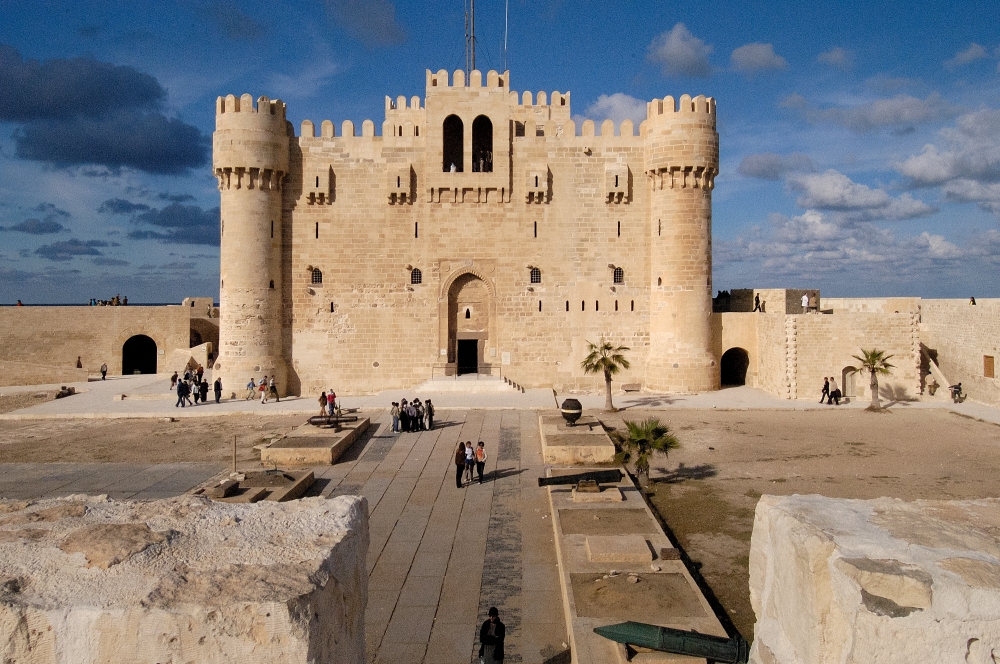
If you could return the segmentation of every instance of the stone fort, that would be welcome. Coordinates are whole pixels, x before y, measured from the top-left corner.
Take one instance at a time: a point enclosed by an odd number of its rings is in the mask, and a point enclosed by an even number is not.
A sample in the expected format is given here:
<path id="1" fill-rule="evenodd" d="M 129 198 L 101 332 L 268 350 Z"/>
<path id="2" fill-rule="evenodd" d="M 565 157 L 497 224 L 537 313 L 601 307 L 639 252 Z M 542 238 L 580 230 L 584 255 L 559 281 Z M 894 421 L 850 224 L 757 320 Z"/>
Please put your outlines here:
<path id="1" fill-rule="evenodd" d="M 689 392 L 717 388 L 721 376 L 712 343 L 711 195 L 719 164 L 715 101 L 705 96 L 656 99 L 648 104 L 647 118 L 636 128 L 631 121 L 575 124 L 568 92 L 513 92 L 508 72 L 426 72 L 426 98 L 386 98 L 381 137 L 367 119 L 358 136 L 352 123 L 303 123 L 295 136 L 282 101 L 233 95 L 218 98 L 213 165 L 221 193 L 220 347 L 217 365 L 227 385 L 241 385 L 252 375 L 275 375 L 289 393 L 311 393 L 332 385 L 348 393 L 414 386 L 433 377 L 467 373 L 503 375 L 525 386 L 583 387 L 598 384 L 579 369 L 588 341 L 608 340 L 631 348 L 632 369 L 623 380 L 655 390 Z"/>

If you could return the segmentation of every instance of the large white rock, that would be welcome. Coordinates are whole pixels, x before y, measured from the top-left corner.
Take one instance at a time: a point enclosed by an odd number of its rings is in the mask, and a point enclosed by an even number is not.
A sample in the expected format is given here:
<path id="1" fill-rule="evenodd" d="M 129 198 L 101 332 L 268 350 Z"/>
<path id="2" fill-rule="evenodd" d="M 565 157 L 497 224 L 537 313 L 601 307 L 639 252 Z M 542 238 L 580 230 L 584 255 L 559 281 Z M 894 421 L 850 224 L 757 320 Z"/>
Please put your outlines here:
<path id="1" fill-rule="evenodd" d="M 224 504 L 187 496 L 168 500 L 130 503 L 83 497 L 44 501 L 34 504 L 0 502 L 0 662 L 77 664 L 352 663 L 364 663 L 364 616 L 367 597 L 366 555 L 369 543 L 367 503 L 362 497 L 312 498 L 287 503 Z"/>
<path id="2" fill-rule="evenodd" d="M 1000 500 L 907 502 L 885 498 L 867 501 L 795 495 L 788 497 L 763 496 L 756 509 L 750 556 L 750 589 L 757 620 L 750 661 L 759 664 L 878 664 L 886 663 L 993 664 L 1000 660 Z"/>

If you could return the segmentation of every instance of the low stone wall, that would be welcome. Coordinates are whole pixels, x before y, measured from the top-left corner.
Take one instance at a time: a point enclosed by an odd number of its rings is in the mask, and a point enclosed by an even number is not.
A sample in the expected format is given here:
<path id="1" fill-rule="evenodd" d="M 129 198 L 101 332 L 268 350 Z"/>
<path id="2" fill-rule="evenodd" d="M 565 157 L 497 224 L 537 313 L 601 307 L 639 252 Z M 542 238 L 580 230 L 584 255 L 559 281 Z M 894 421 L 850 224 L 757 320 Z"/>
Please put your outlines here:
<path id="1" fill-rule="evenodd" d="M 788 497 L 762 496 L 756 510 L 750 554 L 750 597 L 757 619 L 751 658 L 753 664 L 911 664 L 915 662 L 992 664 L 1000 654 L 1000 500 L 907 502 L 885 498 L 867 501 L 796 495 Z"/>
<path id="2" fill-rule="evenodd" d="M 996 365 L 992 376 L 988 375 L 985 364 L 995 364 L 1000 352 L 1000 299 L 984 299 L 978 299 L 976 307 L 969 305 L 968 300 L 922 300 L 921 305 L 921 328 L 920 339 L 934 358 L 943 374 L 951 384 L 962 382 L 964 390 L 972 400 L 996 406 L 1000 404 L 1000 365 Z"/>
<path id="3" fill-rule="evenodd" d="M 307 499 L 290 503 L 220 504 L 201 497 L 184 496 L 171 500 L 128 503 L 81 497 L 32 504 L 0 502 L 0 661 L 39 664 L 98 662 L 109 664 L 154 664 L 163 662 L 332 663 L 365 663 L 364 621 L 368 578 L 365 562 L 369 543 L 367 505 L 365 498 Z"/>

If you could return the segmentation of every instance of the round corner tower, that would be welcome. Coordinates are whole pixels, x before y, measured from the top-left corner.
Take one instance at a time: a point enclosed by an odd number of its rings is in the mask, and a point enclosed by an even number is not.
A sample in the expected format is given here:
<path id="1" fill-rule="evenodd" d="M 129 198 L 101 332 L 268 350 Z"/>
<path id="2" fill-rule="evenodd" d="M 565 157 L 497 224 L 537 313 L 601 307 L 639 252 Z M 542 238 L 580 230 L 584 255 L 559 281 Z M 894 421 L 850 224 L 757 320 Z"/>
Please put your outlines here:
<path id="1" fill-rule="evenodd" d="M 677 109 L 671 96 L 649 103 L 644 135 L 645 155 L 644 169 L 650 182 L 650 352 L 646 372 L 646 385 L 653 390 L 688 392 L 718 389 L 719 371 L 713 350 L 711 321 L 712 301 L 711 193 L 719 162 L 719 138 L 716 129 L 715 99 L 682 95 Z"/>
<path id="2" fill-rule="evenodd" d="M 287 387 L 287 370 L 282 341 L 282 201 L 283 181 L 289 169 L 289 134 L 284 102 L 261 97 L 255 108 L 252 96 L 245 94 L 240 99 L 232 95 L 218 98 L 216 109 L 216 130 L 213 136 L 213 171 L 218 180 L 221 198 L 220 297 L 220 328 L 217 367 L 227 391 L 238 391 L 252 375 L 258 381 L 264 375 L 275 378 L 279 393 L 284 394 Z"/>

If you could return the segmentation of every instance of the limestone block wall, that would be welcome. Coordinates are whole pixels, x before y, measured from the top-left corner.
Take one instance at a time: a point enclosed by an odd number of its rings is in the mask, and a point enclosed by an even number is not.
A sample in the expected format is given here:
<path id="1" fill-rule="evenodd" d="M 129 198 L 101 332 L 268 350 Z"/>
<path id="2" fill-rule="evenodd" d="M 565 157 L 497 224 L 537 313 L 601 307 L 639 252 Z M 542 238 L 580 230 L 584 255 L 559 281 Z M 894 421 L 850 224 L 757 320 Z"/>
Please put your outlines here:
<path id="1" fill-rule="evenodd" d="M 835 313 L 918 313 L 921 309 L 921 303 L 926 301 L 916 297 L 878 298 L 832 298 L 822 297 L 821 310 L 831 310 Z"/>
<path id="2" fill-rule="evenodd" d="M 756 507 L 750 554 L 750 596 L 757 619 L 750 661 L 754 664 L 847 664 L 933 662 L 946 663 L 993 662 L 1000 653 L 1000 502 L 994 499 L 971 501 L 918 501 L 912 504 L 889 498 L 866 501 L 795 495 L 787 497 L 763 496 Z"/>
<path id="3" fill-rule="evenodd" d="M 1000 405 L 1000 384 L 998 378 L 985 376 L 984 357 L 1000 357 L 1000 299 L 977 299 L 977 306 L 970 306 L 967 300 L 924 300 L 920 301 L 921 309 L 920 341 L 936 355 L 938 365 L 944 375 L 952 384 L 962 382 L 964 391 L 974 400 L 993 405 Z M 994 375 L 1000 376 L 995 368 Z"/>
<path id="4" fill-rule="evenodd" d="M 146 335 L 156 342 L 158 365 L 175 349 L 188 349 L 190 339 L 190 308 L 182 306 L 56 307 L 25 307 L 0 307 L 0 384 L 28 384 L 80 380 L 81 372 L 76 368 L 78 356 L 85 371 L 95 374 L 103 363 L 107 363 L 110 375 L 120 375 L 122 368 L 122 346 L 134 335 Z M 36 365 L 40 368 L 37 374 L 31 368 Z"/>
<path id="5" fill-rule="evenodd" d="M 71 664 L 82 662 L 125 664 L 260 662 L 354 664 L 366 663 L 364 629 L 368 576 L 365 561 L 369 544 L 367 502 L 363 497 L 314 498 L 283 503 L 221 504 L 200 497 L 184 496 L 169 500 L 128 503 L 96 498 L 48 500 L 33 504 L 4 502 L 0 506 L 0 660 L 30 664 Z"/>

